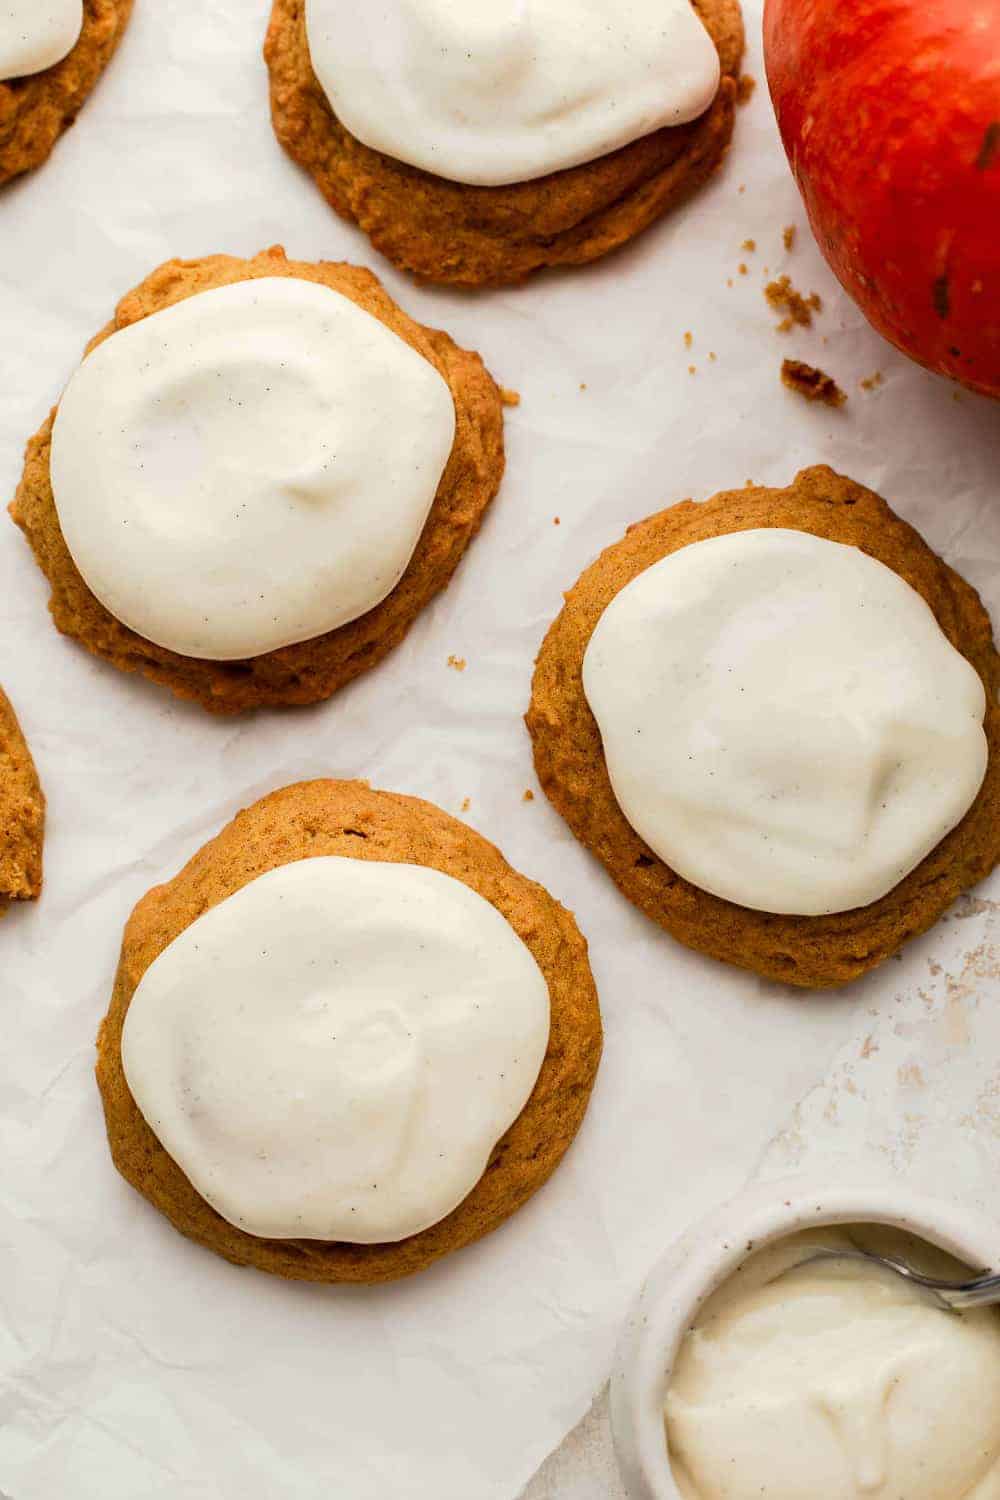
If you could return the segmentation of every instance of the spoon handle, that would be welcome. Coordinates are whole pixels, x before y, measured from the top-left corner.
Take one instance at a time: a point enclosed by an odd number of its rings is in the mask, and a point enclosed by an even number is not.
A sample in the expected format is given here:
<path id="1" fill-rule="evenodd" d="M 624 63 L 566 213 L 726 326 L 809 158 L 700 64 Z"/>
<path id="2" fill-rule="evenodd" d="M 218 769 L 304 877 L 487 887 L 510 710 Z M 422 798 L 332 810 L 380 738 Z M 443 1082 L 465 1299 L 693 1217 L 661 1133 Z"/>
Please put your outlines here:
<path id="1" fill-rule="evenodd" d="M 1000 1275 L 993 1274 L 978 1278 L 962 1286 L 957 1286 L 946 1289 L 942 1287 L 935 1288 L 955 1310 L 1000 1303 Z"/>

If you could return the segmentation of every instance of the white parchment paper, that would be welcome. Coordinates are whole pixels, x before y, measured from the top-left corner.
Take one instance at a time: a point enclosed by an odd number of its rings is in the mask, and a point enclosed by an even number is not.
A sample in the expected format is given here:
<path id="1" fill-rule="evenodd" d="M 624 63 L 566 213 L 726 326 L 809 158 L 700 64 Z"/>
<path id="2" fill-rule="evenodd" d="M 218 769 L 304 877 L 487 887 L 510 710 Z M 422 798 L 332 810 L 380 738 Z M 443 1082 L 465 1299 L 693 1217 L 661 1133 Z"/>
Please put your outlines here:
<path id="1" fill-rule="evenodd" d="M 637 915 L 568 833 L 536 788 L 523 724 L 533 656 L 564 588 L 628 523 L 665 504 L 753 480 L 785 484 L 802 464 L 825 460 L 880 490 L 1000 608 L 1000 407 L 956 391 L 889 351 L 845 300 L 813 248 L 761 86 L 741 116 L 727 168 L 689 208 L 599 267 L 478 296 L 414 286 L 383 263 L 283 156 L 271 133 L 261 51 L 267 0 L 138 0 L 131 29 L 107 77 L 45 169 L 0 195 L 0 490 L 13 494 L 24 445 L 120 294 L 168 256 L 251 252 L 280 241 L 298 258 L 348 258 L 373 266 L 409 311 L 482 351 L 494 374 L 524 398 L 508 420 L 509 473 L 495 508 L 455 580 L 388 663 L 323 707 L 221 723 L 91 659 L 49 625 L 45 586 L 13 524 L 0 526 L 0 674 L 30 738 L 50 802 L 46 892 L 39 907 L 12 913 L 0 927 L 0 989 L 5 1043 L 0 1122 L 0 1491 L 25 1500 L 511 1500 L 586 1409 L 606 1375 L 620 1320 L 648 1265 L 677 1230 L 754 1175 L 798 1167 L 848 1176 L 868 1159 L 981 1206 L 994 1199 L 1000 1153 L 1000 1046 L 994 881 L 882 971 L 837 997 L 807 997 L 692 956 Z M 501 1232 L 410 1282 L 375 1290 L 309 1288 L 234 1269 L 183 1239 L 112 1170 L 91 1065 L 126 914 L 150 884 L 168 877 L 241 806 L 277 785 L 312 774 L 350 775 L 429 798 L 465 817 L 570 906 L 590 939 L 608 1032 L 604 1064 L 585 1129 L 553 1182 Z M 781 337 L 761 294 L 766 267 L 825 299 L 814 331 Z M 777 381 L 785 353 L 823 364 L 851 393 L 844 412 L 809 408 Z M 751 73 L 760 80 L 759 0 L 747 0 Z M 794 222 L 799 244 L 786 255 L 781 229 Z"/>

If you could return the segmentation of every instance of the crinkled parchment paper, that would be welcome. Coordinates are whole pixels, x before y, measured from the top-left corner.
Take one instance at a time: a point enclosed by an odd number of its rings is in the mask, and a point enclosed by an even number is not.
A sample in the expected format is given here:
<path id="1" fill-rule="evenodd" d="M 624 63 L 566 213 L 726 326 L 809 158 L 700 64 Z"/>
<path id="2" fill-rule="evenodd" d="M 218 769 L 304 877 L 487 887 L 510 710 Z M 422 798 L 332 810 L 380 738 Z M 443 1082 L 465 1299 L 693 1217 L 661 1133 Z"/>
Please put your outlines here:
<path id="1" fill-rule="evenodd" d="M 384 667 L 318 709 L 219 722 L 91 659 L 49 625 L 44 584 L 13 524 L 0 531 L 0 674 L 29 734 L 50 801 L 46 894 L 38 907 L 12 913 L 0 926 L 0 990 L 5 1044 L 0 1120 L 0 1491 L 18 1500 L 512 1500 L 582 1415 L 606 1377 L 619 1322 L 647 1267 L 674 1232 L 753 1176 L 803 1168 L 850 1176 L 864 1159 L 989 1208 L 1000 1162 L 1000 1061 L 995 882 L 867 981 L 828 999 L 780 989 L 690 955 L 634 913 L 570 836 L 534 785 L 523 714 L 534 653 L 565 587 L 631 521 L 667 503 L 753 480 L 784 484 L 802 464 L 826 460 L 879 489 L 1000 608 L 1000 407 L 958 392 L 903 361 L 864 326 L 815 253 L 773 127 L 756 40 L 747 67 L 760 81 L 723 174 L 689 208 L 601 266 L 499 293 L 467 295 L 415 286 L 380 262 L 363 237 L 335 218 L 273 140 L 261 56 L 266 0 L 138 0 L 131 29 L 107 77 L 45 169 L 0 195 L 0 483 L 12 495 L 24 446 L 117 297 L 168 256 L 252 252 L 280 240 L 298 258 L 348 258 L 373 266 L 410 312 L 480 349 L 498 378 L 523 396 L 508 418 L 509 475 L 493 512 L 455 580 Z M 183 1240 L 113 1172 L 92 1075 L 94 1035 L 108 997 L 122 924 L 141 893 L 170 874 L 241 805 L 294 778 L 326 774 L 365 777 L 460 812 L 573 909 L 590 940 L 608 1029 L 604 1064 L 585 1129 L 554 1181 L 500 1233 L 410 1282 L 379 1290 L 309 1288 L 234 1269 Z M 761 285 L 782 270 L 825 301 L 813 330 L 779 336 Z M 821 363 L 851 394 L 842 413 L 807 406 L 778 383 L 785 353 Z M 748 0 L 749 30 L 759 31 L 760 0 Z M 785 224 L 800 226 L 792 253 L 781 242 Z"/>

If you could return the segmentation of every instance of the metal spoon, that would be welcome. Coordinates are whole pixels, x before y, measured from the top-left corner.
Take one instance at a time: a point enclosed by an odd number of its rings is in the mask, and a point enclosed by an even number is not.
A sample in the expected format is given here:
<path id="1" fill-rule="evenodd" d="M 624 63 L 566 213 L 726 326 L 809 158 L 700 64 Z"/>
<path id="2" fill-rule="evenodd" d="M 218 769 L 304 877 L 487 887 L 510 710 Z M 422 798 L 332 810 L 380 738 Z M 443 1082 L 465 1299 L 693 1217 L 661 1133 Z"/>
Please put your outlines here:
<path id="1" fill-rule="evenodd" d="M 791 1269 L 796 1270 L 821 1260 L 847 1260 L 862 1261 L 883 1268 L 922 1290 L 940 1309 L 957 1312 L 974 1307 L 1000 1303 L 1000 1274 L 982 1275 L 963 1282 L 955 1282 L 932 1277 L 917 1271 L 902 1259 L 861 1250 L 830 1249 L 816 1249 Z"/>

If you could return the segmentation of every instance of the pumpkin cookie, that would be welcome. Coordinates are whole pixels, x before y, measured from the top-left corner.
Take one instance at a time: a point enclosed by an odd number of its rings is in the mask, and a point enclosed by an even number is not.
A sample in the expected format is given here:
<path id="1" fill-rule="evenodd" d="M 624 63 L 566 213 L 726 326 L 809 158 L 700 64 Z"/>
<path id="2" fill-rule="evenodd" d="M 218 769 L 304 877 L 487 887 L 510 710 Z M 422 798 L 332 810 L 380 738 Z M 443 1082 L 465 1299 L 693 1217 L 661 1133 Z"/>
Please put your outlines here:
<path id="1" fill-rule="evenodd" d="M 370 1283 L 406 1276 L 490 1232 L 518 1209 L 552 1174 L 582 1123 L 601 1053 L 601 1023 L 586 947 L 573 919 L 543 888 L 514 871 L 493 845 L 439 809 L 415 798 L 375 791 L 364 783 L 325 780 L 287 786 L 243 811 L 173 879 L 144 896 L 127 924 L 111 1005 L 99 1033 L 97 1072 L 112 1155 L 119 1172 L 184 1234 L 231 1261 L 292 1279 Z M 463 1158 L 481 1100 L 500 1090 L 510 1119 L 478 1157 Z M 183 1078 L 166 1061 L 166 1029 L 180 1027 Z M 165 1135 L 224 1214 L 215 1210 L 160 1141 Z M 324 1223 L 350 1225 L 352 1236 L 332 1240 L 309 1232 Z M 219 974 L 235 974 L 235 1004 Z M 136 1084 L 154 1131 L 129 1090 Z M 392 1239 L 374 1238 L 385 1224 L 393 1226 Z"/>
<path id="2" fill-rule="evenodd" d="M 738 0 L 692 0 L 693 8 L 713 42 L 721 64 L 721 79 L 713 102 L 698 118 L 655 130 L 607 153 L 531 180 L 473 186 L 408 163 L 363 143 L 338 119 L 313 69 L 304 0 L 274 0 L 264 54 L 270 71 L 272 123 L 283 147 L 313 178 L 335 210 L 367 232 L 376 248 L 397 266 L 433 281 L 477 286 L 515 283 L 541 267 L 577 265 L 596 259 L 628 241 L 699 188 L 719 166 L 731 139 L 744 32 Z"/>
<path id="3" fill-rule="evenodd" d="M 0 185 L 44 163 L 61 134 L 72 124 L 119 44 L 132 10 L 132 0 L 83 0 L 83 24 L 74 46 L 56 62 L 38 71 L 0 81 Z"/>
<path id="4" fill-rule="evenodd" d="M 986 877 L 1000 859 L 1000 662 L 981 600 L 879 496 L 824 466 L 803 471 L 787 490 L 749 488 L 671 507 L 635 525 L 579 578 L 539 652 L 527 720 L 540 784 L 579 839 L 600 859 L 625 896 L 685 945 L 776 980 L 813 988 L 845 984 L 873 968 L 932 925 L 960 893 Z"/>
<path id="5" fill-rule="evenodd" d="M 501 394 L 477 355 L 405 316 L 369 271 L 343 264 L 290 262 L 278 247 L 245 261 L 225 256 L 166 263 L 120 302 L 115 319 L 96 337 L 60 405 L 28 445 L 24 473 L 11 509 L 51 586 L 50 610 L 59 629 L 122 670 L 139 672 L 216 713 L 316 702 L 378 663 L 401 640 L 418 614 L 448 582 L 500 484 L 504 466 Z"/>
<path id="6" fill-rule="evenodd" d="M 42 851 L 44 828 L 45 804 L 36 770 L 13 709 L 7 697 L 0 690 L 0 916 L 11 901 L 37 900 L 42 888 Z"/>

